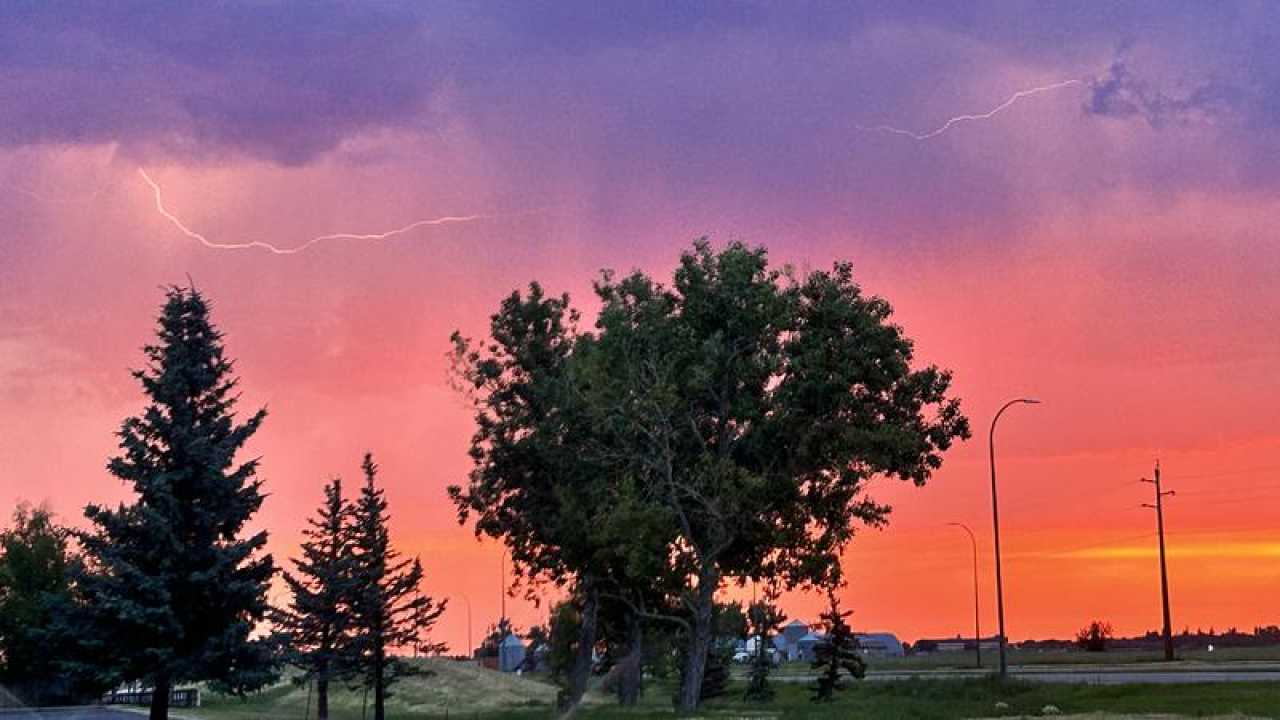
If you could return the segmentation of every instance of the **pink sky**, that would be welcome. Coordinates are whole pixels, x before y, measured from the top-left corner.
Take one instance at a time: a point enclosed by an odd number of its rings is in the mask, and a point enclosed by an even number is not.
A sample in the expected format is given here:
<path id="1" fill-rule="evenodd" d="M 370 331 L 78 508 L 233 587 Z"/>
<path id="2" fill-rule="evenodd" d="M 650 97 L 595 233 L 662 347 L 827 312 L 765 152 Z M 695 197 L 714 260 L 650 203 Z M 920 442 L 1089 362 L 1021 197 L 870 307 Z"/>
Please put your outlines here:
<path id="1" fill-rule="evenodd" d="M 399 57 L 400 25 L 374 23 L 390 39 L 360 57 L 370 65 L 313 87 L 294 57 L 326 57 L 308 34 L 299 47 L 250 34 L 239 54 L 191 57 L 165 43 L 160 20 L 135 27 L 154 43 L 133 47 L 111 18 L 96 18 L 101 52 L 123 64 L 93 84 L 95 60 L 69 71 L 38 51 L 43 24 L 22 25 L 31 61 L 23 86 L 0 81 L 10 129 L 0 142 L 0 511 L 20 499 L 49 502 L 65 521 L 78 523 L 84 504 L 128 499 L 124 488 L 103 471 L 120 421 L 143 405 L 127 369 L 139 365 L 165 285 L 190 277 L 210 298 L 243 382 L 245 408 L 267 405 L 271 416 L 252 443 L 271 493 L 258 520 L 279 560 L 290 554 L 330 475 L 356 480 L 363 451 L 378 455 L 401 550 L 422 555 L 432 593 L 456 598 L 436 634 L 459 649 L 466 635 L 463 594 L 472 601 L 475 638 L 498 614 L 498 548 L 459 526 L 443 488 L 466 477 L 470 417 L 444 381 L 449 332 L 479 333 L 502 296 L 534 279 L 587 303 L 591 279 L 604 267 L 666 275 L 692 238 L 742 239 L 803 270 L 849 258 L 862 284 L 892 301 L 922 360 L 951 368 L 976 436 L 949 454 L 938 477 L 923 490 L 886 483 L 875 492 L 897 508 L 888 530 L 860 535 L 846 557 L 855 623 L 910 639 L 971 631 L 969 540 L 948 522 L 966 522 L 979 536 L 984 631 L 995 629 L 986 428 L 992 413 L 1007 398 L 1031 394 L 1044 404 L 1013 409 L 1000 421 L 999 451 L 1009 634 L 1014 638 L 1066 636 L 1096 617 L 1128 635 L 1159 626 L 1159 593 L 1150 487 L 1137 482 L 1159 457 L 1173 497 L 1167 510 L 1174 625 L 1217 629 L 1279 623 L 1272 598 L 1280 596 L 1280 432 L 1276 429 L 1280 252 L 1274 155 L 1278 125 L 1249 94 L 1275 81 L 1234 51 L 1272 11 L 1257 5 L 1212 22 L 1086 10 L 1010 24 L 995 11 L 963 26 L 942 11 L 819 28 L 749 18 L 705 26 L 641 20 L 614 35 L 608 19 L 552 18 L 524 29 L 488 18 L 405 21 L 413 40 Z M 379 233 L 440 216 L 486 216 L 472 221 L 425 226 L 381 240 L 326 239 L 295 255 L 203 246 L 158 212 L 140 167 L 162 187 L 167 211 L 214 243 L 267 242 L 286 249 L 330 233 Z M 1070 77 L 1082 83 L 1025 99 L 987 120 L 963 123 L 926 142 L 856 128 L 885 121 L 920 131 L 994 108 L 1017 91 Z M 395 63 L 435 67 L 435 43 L 462 58 L 479 48 L 507 48 L 421 79 Z M 1227 77 L 1239 82 L 1228 109 L 1171 102 Z M 507 604 L 518 627 L 542 621 L 545 611 L 515 599 Z M 790 614 L 813 620 L 818 598 L 792 596 Z M 50 106 L 93 121 L 36 123 Z M 133 102 L 88 103 L 99 83 Z M 11 100 L 39 96 L 29 115 L 13 115 Z M 563 47 L 527 40 L 523 32 L 567 38 Z M 320 12 L 297 27 L 327 27 Z"/>

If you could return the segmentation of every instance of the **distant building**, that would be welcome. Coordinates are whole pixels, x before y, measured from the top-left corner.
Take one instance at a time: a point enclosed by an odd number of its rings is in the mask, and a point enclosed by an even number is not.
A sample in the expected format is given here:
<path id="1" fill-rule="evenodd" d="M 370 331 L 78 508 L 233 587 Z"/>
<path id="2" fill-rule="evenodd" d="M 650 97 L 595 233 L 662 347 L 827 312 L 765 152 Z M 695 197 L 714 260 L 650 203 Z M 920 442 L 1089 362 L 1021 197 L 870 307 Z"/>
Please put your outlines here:
<path id="1" fill-rule="evenodd" d="M 859 652 L 864 655 L 875 657 L 900 657 L 905 654 L 903 644 L 893 633 L 876 632 L 876 633 L 855 634 L 859 647 Z"/>
<path id="2" fill-rule="evenodd" d="M 975 642 L 973 638 L 966 638 L 958 635 L 954 638 L 936 639 L 920 639 L 913 646 L 915 652 L 924 653 L 941 652 L 973 652 L 975 648 Z M 992 636 L 981 639 L 981 649 L 995 651 L 999 648 L 998 636 Z"/>
<path id="3" fill-rule="evenodd" d="M 499 644 L 498 669 L 502 672 L 514 672 L 521 668 L 525 660 L 526 649 L 521 639 L 512 632 Z"/>
<path id="4" fill-rule="evenodd" d="M 814 647 L 826 638 L 822 632 L 810 631 L 808 624 L 796 619 L 783 627 L 780 634 L 773 637 L 773 643 L 782 659 L 789 661 L 812 661 L 814 657 Z M 855 633 L 861 655 L 876 657 L 900 657 L 905 654 L 903 644 L 894 634 L 885 632 Z"/>
<path id="5" fill-rule="evenodd" d="M 816 647 L 825 640 L 825 635 L 815 632 L 810 632 L 799 639 L 796 643 L 796 656 L 794 659 L 806 662 L 813 662 L 816 658 Z"/>
<path id="6" fill-rule="evenodd" d="M 797 619 L 792 621 L 783 627 L 780 634 L 774 637 L 775 645 L 782 654 L 784 661 L 794 661 L 800 659 L 798 643 L 801 639 L 811 633 L 808 624 Z"/>

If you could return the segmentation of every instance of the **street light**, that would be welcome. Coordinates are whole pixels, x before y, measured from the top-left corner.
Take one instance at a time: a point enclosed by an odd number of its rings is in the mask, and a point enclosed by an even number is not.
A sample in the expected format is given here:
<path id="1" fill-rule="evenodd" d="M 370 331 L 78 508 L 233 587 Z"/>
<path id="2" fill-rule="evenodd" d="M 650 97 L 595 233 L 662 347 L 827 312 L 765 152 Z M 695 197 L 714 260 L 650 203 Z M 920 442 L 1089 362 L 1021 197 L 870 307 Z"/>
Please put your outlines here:
<path id="1" fill-rule="evenodd" d="M 978 554 L 975 537 L 972 531 L 967 525 L 957 522 L 952 522 L 947 525 L 962 528 L 969 536 L 973 550 L 973 573 L 974 595 L 975 637 L 975 650 L 976 664 L 977 668 L 982 668 L 981 651 L 981 643 L 979 599 L 978 564 Z"/>
<path id="2" fill-rule="evenodd" d="M 467 651 L 468 659 L 474 659 L 474 648 L 472 645 L 472 617 L 471 604 L 467 595 L 463 593 L 457 593 L 463 599 L 466 604 L 467 614 Z"/>
<path id="3" fill-rule="evenodd" d="M 1014 404 L 1040 404 L 1038 400 L 1027 398 L 1018 398 L 1007 402 L 997 411 L 991 423 L 989 435 L 989 456 L 990 460 L 993 516 L 995 560 L 997 592 L 997 601 L 999 632 L 999 662 L 1000 675 L 1002 679 L 1007 677 L 1006 638 L 1004 615 L 999 525 L 994 444 L 994 436 L 997 422 L 1005 411 Z"/>

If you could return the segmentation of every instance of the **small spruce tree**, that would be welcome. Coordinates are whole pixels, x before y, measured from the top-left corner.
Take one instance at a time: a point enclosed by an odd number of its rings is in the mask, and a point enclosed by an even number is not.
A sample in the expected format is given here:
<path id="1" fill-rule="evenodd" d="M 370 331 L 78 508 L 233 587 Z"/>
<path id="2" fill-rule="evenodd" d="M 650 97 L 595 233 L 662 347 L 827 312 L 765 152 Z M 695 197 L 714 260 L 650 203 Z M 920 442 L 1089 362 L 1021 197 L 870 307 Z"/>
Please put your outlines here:
<path id="1" fill-rule="evenodd" d="M 751 656 L 745 699 L 757 702 L 771 702 L 775 692 L 768 682 L 768 677 L 773 668 L 773 659 L 771 655 L 773 633 L 787 618 L 776 604 L 777 597 L 776 593 L 767 593 L 765 599 L 752 603 L 748 610 L 748 618 L 752 635 L 755 641 L 755 651 Z"/>
<path id="2" fill-rule="evenodd" d="M 729 681 L 729 675 L 730 651 L 718 646 L 713 645 L 708 652 L 701 688 L 700 699 L 707 700 L 722 696 L 726 693 Z"/>
<path id="3" fill-rule="evenodd" d="M 148 367 L 132 372 L 151 402 L 141 415 L 124 420 L 119 435 L 122 454 L 108 463 L 110 473 L 132 486 L 136 501 L 113 509 L 91 505 L 84 511 L 93 528 L 78 536 L 86 558 L 86 569 L 75 578 L 85 611 L 78 634 L 98 645 L 98 680 L 143 681 L 153 686 L 150 720 L 167 719 L 170 691 L 179 682 L 209 681 L 223 689 L 241 693 L 261 687 L 277 677 L 277 647 L 270 638 L 253 638 L 253 630 L 268 614 L 267 589 L 275 570 L 271 556 L 261 553 L 268 539 L 265 530 L 242 538 L 242 533 L 263 502 L 256 458 L 236 465 L 235 456 L 261 425 L 266 410 L 259 410 L 240 423 L 234 413 L 239 396 L 232 362 L 224 353 L 221 333 L 210 322 L 208 302 L 193 288 L 171 287 L 157 324 L 158 342 L 144 347 Z"/>
<path id="4" fill-rule="evenodd" d="M 821 671 L 818 677 L 813 700 L 817 702 L 833 700 L 835 691 L 842 690 L 842 671 L 856 679 L 864 678 L 866 669 L 865 663 L 857 651 L 858 647 L 857 640 L 845 619 L 852 612 L 839 610 L 839 601 L 834 590 L 828 591 L 829 609 L 821 615 L 826 633 L 826 638 L 815 647 L 815 657 L 811 668 Z"/>
<path id="5" fill-rule="evenodd" d="M 376 486 L 377 467 L 371 454 L 366 454 L 362 466 L 366 481 L 354 508 L 352 578 L 354 588 L 351 605 L 351 657 L 354 670 L 374 697 L 374 720 L 385 720 L 385 699 L 389 696 L 388 689 L 399 677 L 424 672 L 391 653 L 396 649 L 413 648 L 419 652 L 437 652 L 445 650 L 445 645 L 425 642 L 423 638 L 446 608 L 446 601 L 438 602 L 419 591 L 424 573 L 420 560 L 403 558 L 391 546 L 388 527 L 387 503 L 382 490 Z"/>
<path id="6" fill-rule="evenodd" d="M 304 671 L 299 682 L 315 682 L 317 701 L 317 719 L 328 719 L 328 693 L 331 681 L 348 675 L 346 657 L 350 650 L 349 614 L 353 589 L 352 578 L 351 526 L 352 508 L 343 497 L 341 480 L 335 477 L 324 489 L 324 501 L 304 532 L 305 539 L 301 546 L 301 557 L 292 560 L 296 574 L 285 571 L 284 580 L 291 593 L 290 605 L 276 613 L 276 624 L 290 640 L 292 661 Z"/>

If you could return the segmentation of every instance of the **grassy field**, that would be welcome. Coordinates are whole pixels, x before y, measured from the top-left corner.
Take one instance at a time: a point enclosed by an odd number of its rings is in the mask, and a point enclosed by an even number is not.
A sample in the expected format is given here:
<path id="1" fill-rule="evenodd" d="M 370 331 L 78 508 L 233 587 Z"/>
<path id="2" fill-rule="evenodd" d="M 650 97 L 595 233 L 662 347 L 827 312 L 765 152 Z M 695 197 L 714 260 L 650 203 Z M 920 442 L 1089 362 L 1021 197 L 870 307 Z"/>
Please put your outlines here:
<path id="1" fill-rule="evenodd" d="M 440 659 L 416 661 L 431 674 L 404 678 L 393 687 L 393 694 L 386 703 L 392 717 L 442 717 L 448 713 L 499 713 L 528 708 L 547 709 L 554 705 L 557 689 L 548 682 L 483 669 L 474 664 Z M 308 688 L 286 681 L 274 687 L 244 699 L 207 693 L 203 699 L 203 707 L 196 711 L 183 711 L 184 716 L 252 720 L 270 718 L 304 718 L 308 706 L 315 714 L 315 697 L 309 697 Z M 334 720 L 359 719 L 367 699 L 362 691 L 349 689 L 339 683 L 330 690 L 330 713 Z"/>
<path id="2" fill-rule="evenodd" d="M 1096 686 L 1013 682 L 1002 684 L 993 679 L 947 680 L 916 679 L 907 681 L 858 683 L 831 703 L 812 704 L 807 685 L 776 683 L 777 698 L 770 704 L 747 703 L 741 699 L 741 683 L 734 682 L 727 696 L 708 702 L 698 716 L 704 718 L 830 720 L 849 718 L 901 718 L 906 720 L 1038 716 L 1046 705 L 1054 705 L 1064 713 L 1108 713 L 1099 717 L 1160 713 L 1186 717 L 1222 716 L 1280 718 L 1280 685 L 1272 683 Z M 435 676 L 408 679 L 397 685 L 388 705 L 390 718 L 474 720 L 528 720 L 551 717 L 555 689 L 541 680 L 499 674 L 472 666 L 438 661 Z M 180 712 L 183 716 L 208 720 L 303 720 L 306 707 L 306 689 L 283 685 L 243 700 L 210 696 L 200 710 Z M 648 688 L 641 707 L 622 709 L 598 693 L 575 717 L 584 720 L 640 720 L 674 718 L 670 688 L 656 683 Z M 332 720 L 361 720 L 362 694 L 342 689 L 331 698 Z"/>

